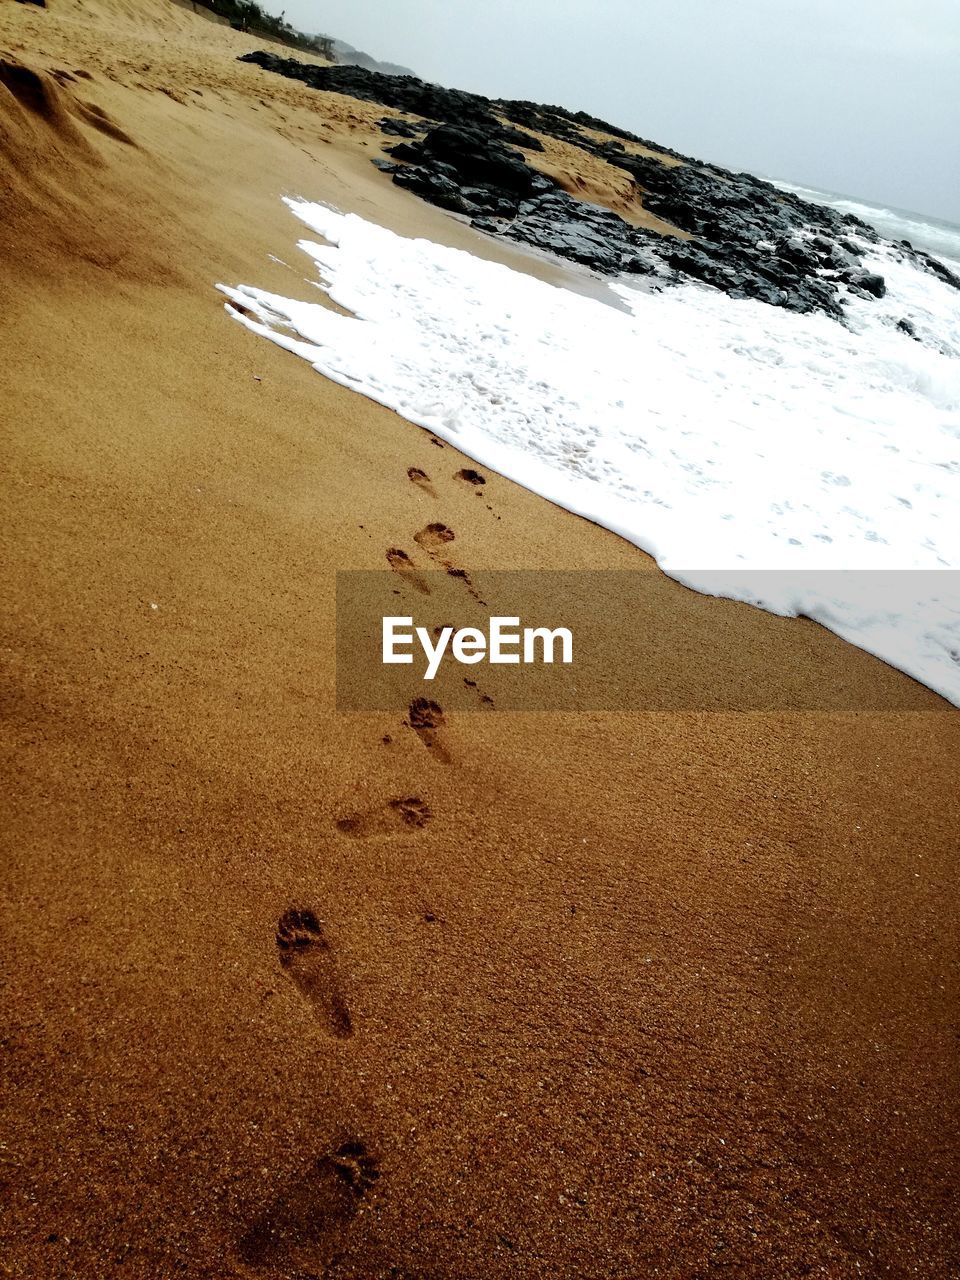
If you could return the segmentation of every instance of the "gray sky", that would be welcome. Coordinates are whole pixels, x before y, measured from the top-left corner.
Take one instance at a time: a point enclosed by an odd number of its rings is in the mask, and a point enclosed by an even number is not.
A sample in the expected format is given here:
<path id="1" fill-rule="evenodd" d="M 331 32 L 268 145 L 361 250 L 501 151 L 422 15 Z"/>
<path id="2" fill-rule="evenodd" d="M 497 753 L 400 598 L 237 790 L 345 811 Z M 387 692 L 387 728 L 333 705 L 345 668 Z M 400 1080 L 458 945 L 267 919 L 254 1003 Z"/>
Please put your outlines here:
<path id="1" fill-rule="evenodd" d="M 960 222 L 960 0 L 703 0 L 673 0 L 653 5 L 636 0 L 274 0 L 264 4 L 300 29 L 336 36 L 378 58 L 406 65 L 426 79 L 495 96 L 519 97 L 586 110 L 654 140 L 710 161 Z"/>

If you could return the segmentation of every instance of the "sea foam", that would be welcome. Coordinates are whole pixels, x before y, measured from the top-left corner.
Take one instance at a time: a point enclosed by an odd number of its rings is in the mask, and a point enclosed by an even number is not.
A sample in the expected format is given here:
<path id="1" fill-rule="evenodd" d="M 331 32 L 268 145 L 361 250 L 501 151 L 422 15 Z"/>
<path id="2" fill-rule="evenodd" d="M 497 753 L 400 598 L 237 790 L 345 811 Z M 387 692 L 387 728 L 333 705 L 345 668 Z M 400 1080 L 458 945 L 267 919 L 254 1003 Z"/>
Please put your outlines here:
<path id="1" fill-rule="evenodd" d="M 248 327 L 307 360 L 320 372 L 427 428 L 482 464 L 621 535 L 652 554 L 665 572 L 695 588 L 813 619 L 960 704 L 960 581 L 960 479 L 960 293 L 884 248 L 863 243 L 866 266 L 887 278 L 884 300 L 848 299 L 848 327 L 821 314 L 801 315 L 686 283 L 651 294 L 618 281 L 609 285 L 616 307 L 425 239 L 412 240 L 319 204 L 288 200 L 291 211 L 327 243 L 299 242 L 318 267 L 321 287 L 348 315 L 318 303 L 293 300 L 249 286 L 219 287 L 251 314 L 230 313 Z M 916 339 L 896 328 L 909 319 Z"/>
<path id="2" fill-rule="evenodd" d="M 915 247 L 927 251 L 946 261 L 946 265 L 955 272 L 960 264 L 960 225 L 903 210 L 870 204 L 855 198 L 777 180 L 772 184 L 780 189 L 794 194 L 814 203 L 827 206 L 846 214 L 851 214 L 871 225 L 891 241 L 907 240 Z"/>

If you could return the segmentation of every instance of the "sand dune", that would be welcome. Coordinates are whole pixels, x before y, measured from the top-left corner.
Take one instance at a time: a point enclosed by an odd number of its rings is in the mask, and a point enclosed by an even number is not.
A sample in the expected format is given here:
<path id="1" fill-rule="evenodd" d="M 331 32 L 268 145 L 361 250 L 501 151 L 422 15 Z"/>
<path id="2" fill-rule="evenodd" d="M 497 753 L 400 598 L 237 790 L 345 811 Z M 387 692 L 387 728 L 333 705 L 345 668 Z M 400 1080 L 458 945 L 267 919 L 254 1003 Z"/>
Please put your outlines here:
<path id="1" fill-rule="evenodd" d="M 478 486 L 472 461 L 253 336 L 228 317 L 213 283 L 251 278 L 289 296 L 313 297 L 282 195 L 298 194 L 561 281 L 562 270 L 494 243 L 394 187 L 374 169 L 376 107 L 305 88 L 234 60 L 256 43 L 163 0 L 55 0 L 0 9 L 0 286 L 3 292 L 3 755 L 6 785 L 2 968 L 5 998 L 1 1273 L 16 1278 L 438 1277 L 949 1276 L 957 1274 L 956 892 L 960 727 L 936 697 L 816 627 L 697 597 L 732 657 L 744 637 L 816 694 L 823 663 L 841 664 L 852 689 L 916 699 L 911 713 L 639 716 L 496 715 L 497 682 L 478 677 L 478 715 L 432 709 L 351 718 L 334 713 L 333 591 L 337 567 L 397 568 L 398 591 L 435 566 L 424 531 L 439 526 L 474 582 L 489 568 L 655 568 L 638 550 L 487 472 Z M 662 579 L 665 626 L 683 589 Z"/>

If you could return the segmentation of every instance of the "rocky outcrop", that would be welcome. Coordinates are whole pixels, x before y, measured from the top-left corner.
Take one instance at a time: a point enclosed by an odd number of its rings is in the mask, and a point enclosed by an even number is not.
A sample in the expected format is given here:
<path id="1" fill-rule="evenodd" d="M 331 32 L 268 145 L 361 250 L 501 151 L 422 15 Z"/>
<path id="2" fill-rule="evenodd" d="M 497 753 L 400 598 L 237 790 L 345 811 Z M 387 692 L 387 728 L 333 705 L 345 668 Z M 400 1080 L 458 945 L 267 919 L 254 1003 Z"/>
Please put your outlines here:
<path id="1" fill-rule="evenodd" d="M 515 214 L 507 224 L 495 218 L 481 216 L 473 218 L 473 225 L 486 232 L 503 236 L 607 274 L 629 272 L 652 274 L 656 272 L 656 259 L 643 257 L 642 248 L 647 236 L 651 243 L 661 237 L 634 229 L 611 210 L 575 199 L 562 190 L 556 189 L 518 204 Z"/>
<path id="2" fill-rule="evenodd" d="M 864 248 L 881 240 L 875 230 L 855 216 L 809 202 L 750 174 L 732 172 L 674 152 L 582 112 L 516 100 L 498 100 L 426 83 L 411 76 L 382 75 L 359 67 L 320 67 L 258 51 L 241 59 L 324 90 L 342 93 L 420 117 L 420 123 L 391 117 L 379 121 L 383 133 L 404 140 L 386 148 L 391 158 L 374 161 L 395 183 L 446 210 L 469 217 L 477 229 L 547 252 L 605 274 L 640 273 L 662 281 L 696 281 L 737 298 L 752 298 L 797 312 L 822 311 L 842 320 L 847 296 L 881 299 L 887 290 L 883 278 L 863 267 Z M 631 224 L 613 210 L 572 197 L 526 158 L 544 150 L 541 136 L 560 140 L 628 174 L 644 209 L 683 235 L 663 235 Z M 959 289 L 960 282 L 944 265 L 902 241 L 897 250 Z"/>
<path id="3" fill-rule="evenodd" d="M 384 74 L 356 65 L 330 67 L 306 63 L 265 51 L 259 50 L 239 57 L 239 61 L 252 63 L 270 71 L 301 81 L 317 89 L 342 93 L 366 101 L 374 102 L 439 123 L 462 125 L 477 122 L 489 124 L 495 133 L 502 117 L 522 127 L 554 137 L 581 142 L 580 127 L 590 128 L 627 141 L 644 142 L 639 137 L 582 112 L 572 113 L 563 108 L 542 106 L 530 102 L 492 100 L 481 95 L 427 83 L 411 75 Z M 665 154 L 680 156 L 668 149 L 660 148 Z M 526 140 L 518 145 L 530 145 Z"/>
<path id="4" fill-rule="evenodd" d="M 925 251 L 916 249 L 908 240 L 898 242 L 909 254 L 912 258 L 930 272 L 952 287 L 960 290 L 960 278 L 943 263 Z"/>
<path id="5" fill-rule="evenodd" d="M 496 122 L 490 100 L 465 91 L 451 90 L 422 81 L 413 76 L 381 74 L 356 65 L 324 66 L 306 63 L 264 51 L 256 51 L 241 57 L 240 61 L 253 63 L 278 74 L 301 81 L 316 89 L 340 93 L 362 100 L 376 103 L 439 123 L 464 124 L 479 120 Z"/>
<path id="6" fill-rule="evenodd" d="M 521 154 L 475 124 L 467 127 L 444 125 L 428 131 L 422 139 L 392 147 L 391 156 L 404 164 L 393 172 L 393 180 L 443 208 L 470 216 L 479 229 L 552 253 L 605 274 L 640 273 L 665 279 L 692 279 L 738 298 L 753 298 L 798 312 L 823 311 L 841 318 L 843 297 L 848 290 L 863 296 L 882 297 L 884 282 L 860 266 L 860 249 L 847 237 L 854 231 L 861 240 L 876 240 L 876 232 L 833 211 L 810 205 L 748 175 L 725 175 L 690 165 L 669 166 L 616 149 L 610 152 L 643 188 L 644 207 L 695 239 L 664 236 L 631 225 L 612 210 L 573 198 L 532 167 Z M 607 159 L 607 147 L 599 146 L 597 152 Z"/>
<path id="7" fill-rule="evenodd" d="M 545 106 L 522 100 L 502 100 L 497 105 L 509 119 L 527 128 L 585 148 L 589 147 L 589 135 L 585 134 L 585 130 L 606 134 L 608 137 L 638 144 L 648 149 L 688 163 L 700 163 L 689 157 L 662 145 L 643 138 L 582 111 L 574 112 L 555 105 Z"/>
<path id="8" fill-rule="evenodd" d="M 409 166 L 395 172 L 393 181 L 444 207 L 471 213 L 488 212 L 507 218 L 514 216 L 521 201 L 551 189 L 554 184 L 527 164 L 520 152 L 506 145 L 497 133 L 474 124 L 464 126 L 442 125 L 430 130 L 421 141 L 400 143 L 390 150 L 395 159 L 411 162 Z M 506 130 L 507 137 L 515 135 L 516 131 Z"/>

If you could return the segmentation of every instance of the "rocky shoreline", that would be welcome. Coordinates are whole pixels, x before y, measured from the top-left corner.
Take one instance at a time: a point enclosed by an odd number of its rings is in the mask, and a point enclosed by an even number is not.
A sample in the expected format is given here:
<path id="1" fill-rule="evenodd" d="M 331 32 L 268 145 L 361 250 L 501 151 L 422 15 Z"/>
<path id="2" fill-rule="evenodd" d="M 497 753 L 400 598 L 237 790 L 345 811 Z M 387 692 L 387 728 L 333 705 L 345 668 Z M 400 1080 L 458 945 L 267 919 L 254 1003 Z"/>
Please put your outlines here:
<path id="1" fill-rule="evenodd" d="M 960 280 L 938 261 L 904 241 L 891 246 L 858 217 L 806 201 L 750 174 L 733 172 L 672 151 L 584 113 L 521 101 L 502 101 L 426 83 L 410 76 L 383 75 L 357 66 L 321 67 L 259 50 L 240 59 L 317 88 L 373 102 L 421 119 L 383 118 L 382 133 L 402 139 L 388 148 L 391 159 L 373 161 L 398 184 L 443 209 L 467 216 L 477 229 L 550 253 L 608 275 L 633 274 L 661 283 L 696 281 L 737 298 L 752 298 L 799 313 L 819 311 L 843 321 L 846 297 L 883 298 L 887 288 L 882 276 L 864 267 L 864 253 L 881 242 L 960 290 Z M 628 175 L 646 211 L 677 231 L 673 236 L 633 224 L 611 208 L 574 197 L 525 157 L 544 151 L 543 136 L 575 147 Z M 901 320 L 901 327 L 910 334 L 910 321 Z"/>

